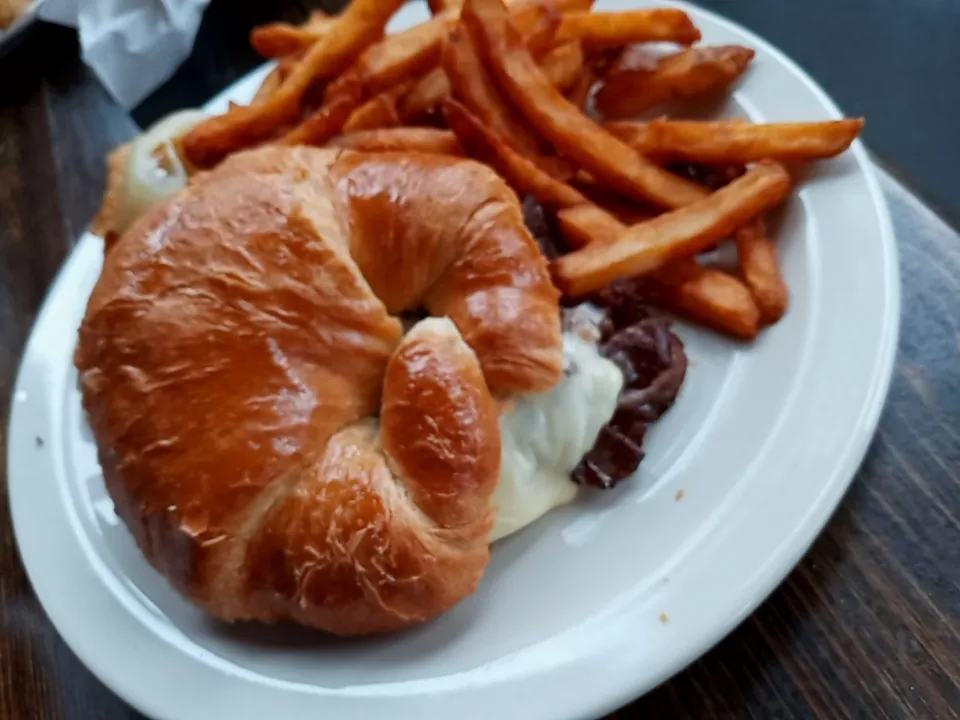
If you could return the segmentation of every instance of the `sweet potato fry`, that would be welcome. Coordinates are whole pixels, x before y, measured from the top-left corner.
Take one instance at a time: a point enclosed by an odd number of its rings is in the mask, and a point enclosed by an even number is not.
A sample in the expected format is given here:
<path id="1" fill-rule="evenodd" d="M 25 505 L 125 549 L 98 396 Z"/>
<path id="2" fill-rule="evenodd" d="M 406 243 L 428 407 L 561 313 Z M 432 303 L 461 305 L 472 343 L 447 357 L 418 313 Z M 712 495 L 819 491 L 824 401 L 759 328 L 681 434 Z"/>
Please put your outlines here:
<path id="1" fill-rule="evenodd" d="M 548 2 L 536 0 L 522 0 L 511 5 L 512 16 L 520 31 L 534 52 L 541 53 L 549 49 L 552 43 L 560 22 L 560 15 Z M 449 99 L 451 92 L 450 83 L 442 67 L 437 67 L 426 73 L 401 102 L 399 108 L 401 117 L 407 121 L 421 119 L 439 108 L 443 101 Z M 569 62 L 572 58 L 568 56 L 563 58 Z M 450 18 L 449 12 L 443 17 Z M 457 6 L 458 14 L 460 2 Z"/>
<path id="2" fill-rule="evenodd" d="M 325 36 L 331 28 L 335 20 L 320 10 L 312 12 L 307 22 L 300 26 L 277 22 L 254 28 L 251 32 L 250 41 L 253 49 L 264 58 L 276 58 L 293 55 L 303 52 L 312 44 Z"/>
<path id="3" fill-rule="evenodd" d="M 453 96 L 475 115 L 498 136 L 503 138 L 507 144 L 526 156 L 535 157 L 541 155 L 541 142 L 501 94 L 492 79 L 486 73 L 480 61 L 473 41 L 462 25 L 458 25 L 450 35 L 443 53 L 443 66 L 452 89 Z"/>
<path id="4" fill-rule="evenodd" d="M 591 95 L 593 88 L 596 83 L 596 76 L 592 67 L 585 67 L 576 81 L 567 91 L 566 96 L 569 102 L 582 111 L 586 111 Z"/>
<path id="5" fill-rule="evenodd" d="M 540 58 L 538 62 L 549 82 L 561 92 L 567 92 L 574 86 L 585 72 L 584 63 L 584 54 L 579 42 L 572 41 L 564 43 L 556 46 Z"/>
<path id="6" fill-rule="evenodd" d="M 419 80 L 401 101 L 399 105 L 400 117 L 407 122 L 417 121 L 439 108 L 443 101 L 450 97 L 451 87 L 445 72 L 442 67 L 436 67 Z"/>
<path id="7" fill-rule="evenodd" d="M 552 68 L 550 76 L 567 87 L 573 84 L 570 79 L 578 59 L 578 52 L 566 44 L 555 53 L 549 50 L 560 18 L 556 14 L 548 15 L 544 5 L 521 6 L 514 16 L 532 52 L 547 50 L 546 54 L 540 59 L 541 64 L 549 64 Z M 421 119 L 440 107 L 451 95 L 450 83 L 443 68 L 438 66 L 422 77 L 402 100 L 399 106 L 400 116 L 406 121 L 413 121 Z M 579 52 L 579 65 L 583 66 L 583 55 Z"/>
<path id="8" fill-rule="evenodd" d="M 712 121 L 704 122 L 657 119 L 647 123 L 623 121 L 606 123 L 605 127 L 643 155 L 665 161 L 676 160 L 715 164 L 745 164 L 767 159 L 783 162 L 803 162 L 832 157 L 845 151 L 859 134 L 865 121 L 861 118 L 814 123 L 752 124 L 740 121 Z"/>
<path id="9" fill-rule="evenodd" d="M 515 150 L 491 128 L 464 106 L 449 100 L 443 107 L 444 115 L 464 150 L 468 155 L 494 168 L 519 195 L 530 195 L 546 207 L 554 209 L 574 206 L 587 202 L 586 198 L 574 188 L 555 178 Z"/>
<path id="10" fill-rule="evenodd" d="M 595 0 L 533 0 L 531 1 L 543 3 L 559 13 L 588 12 L 592 9 Z M 510 7 L 513 8 L 513 3 L 509 3 Z M 461 1 L 461 9 L 463 4 Z"/>
<path id="11" fill-rule="evenodd" d="M 438 63 L 445 38 L 455 22 L 455 17 L 448 13 L 440 15 L 400 33 L 389 35 L 369 47 L 358 59 L 351 71 L 355 73 L 363 84 L 367 94 L 372 95 L 394 87 L 397 83 L 407 81 L 422 76 Z"/>
<path id="12" fill-rule="evenodd" d="M 742 339 L 752 339 L 757 335 L 760 317 L 760 312 L 750 292 L 742 282 L 732 275 L 721 270 L 702 266 L 693 260 L 686 259 L 673 262 L 651 274 L 646 284 L 649 301 L 653 304 L 693 320 L 718 331 Z"/>
<path id="13" fill-rule="evenodd" d="M 447 12 L 459 12 L 463 0 L 428 0 L 428 5 L 432 13 L 436 15 Z"/>
<path id="14" fill-rule="evenodd" d="M 380 93 L 359 106 L 353 112 L 343 128 L 343 132 L 353 132 L 371 129 L 395 127 L 401 125 L 401 119 L 398 109 L 399 98 L 409 90 L 409 85 L 400 85 Z"/>
<path id="15" fill-rule="evenodd" d="M 284 145 L 322 145 L 329 139 L 340 132 L 360 102 L 361 89 L 357 80 L 351 76 L 342 76 L 333 85 L 324 104 L 308 118 L 280 138 L 277 142 Z"/>
<path id="16" fill-rule="evenodd" d="M 750 220 L 783 200 L 790 188 L 790 177 L 783 167 L 774 163 L 764 162 L 753 167 L 743 176 L 692 205 L 666 213 L 646 222 L 631 227 L 616 243 L 579 250 L 554 262 L 554 273 L 559 286 L 571 296 L 581 296 L 597 290 L 617 278 L 646 275 L 674 260 L 693 256 L 717 242 L 731 235 Z"/>
<path id="17" fill-rule="evenodd" d="M 354 132 L 363 130 L 398 127 L 401 123 L 401 119 L 397 110 L 395 101 L 386 93 L 381 93 L 362 104 L 353 111 L 343 128 L 343 132 Z"/>
<path id="18" fill-rule="evenodd" d="M 680 207 L 702 198 L 706 191 L 694 184 L 671 174 L 642 158 L 630 148 L 596 124 L 553 87 L 523 45 L 500 0 L 466 0 L 461 17 L 476 38 L 487 64 L 504 90 L 533 126 L 564 155 L 579 164 L 597 179 L 631 198 L 649 200 L 663 207 Z"/>
<path id="19" fill-rule="evenodd" d="M 740 338 L 753 338 L 757 333 L 760 313 L 750 291 L 740 280 L 725 272 L 699 265 L 695 260 L 684 258 L 672 262 L 641 279 L 644 293 L 652 304 L 695 320 L 718 331 Z M 616 243 L 629 227 L 611 219 L 610 215 L 593 205 L 587 204 L 560 210 L 557 214 L 558 225 L 567 242 L 575 247 Z"/>
<path id="20" fill-rule="evenodd" d="M 606 119 L 618 119 L 635 116 L 669 101 L 711 93 L 725 89 L 744 72 L 755 54 L 753 50 L 739 46 L 694 47 L 663 58 L 651 69 L 641 68 L 607 73 L 596 96 L 596 108 Z"/>
<path id="21" fill-rule="evenodd" d="M 590 179 L 575 177 L 570 183 L 573 187 L 585 196 L 588 200 L 625 225 L 632 225 L 647 221 L 661 214 L 660 210 L 647 203 L 632 201 L 610 191 L 610 190 Z"/>
<path id="22" fill-rule="evenodd" d="M 592 244 L 601 245 L 609 245 L 617 242 L 629 227 L 617 219 L 612 217 L 598 206 L 587 201 L 583 203 L 562 208 L 556 212 L 556 218 L 559 230 L 569 245 L 574 248 L 582 248 Z"/>
<path id="23" fill-rule="evenodd" d="M 283 71 L 282 66 L 278 64 L 267 75 L 252 99 L 250 104 L 256 104 L 264 102 L 275 93 L 282 83 L 283 75 Z"/>
<path id="24" fill-rule="evenodd" d="M 644 44 L 630 44 L 619 50 L 613 57 L 606 68 L 606 72 L 614 74 L 644 69 L 651 70 L 656 68 L 659 60 Z"/>
<path id="25" fill-rule="evenodd" d="M 533 55 L 540 55 L 549 50 L 555 43 L 555 38 L 561 22 L 561 14 L 545 4 L 536 3 L 520 5 L 510 13 L 514 23 Z"/>
<path id="26" fill-rule="evenodd" d="M 788 307 L 788 288 L 779 268 L 778 256 L 776 247 L 766 232 L 765 224 L 761 218 L 757 218 L 738 230 L 735 237 L 741 273 L 757 304 L 764 323 L 773 324 L 782 317 Z"/>
<path id="27" fill-rule="evenodd" d="M 391 151 L 419 152 L 457 156 L 464 154 L 455 134 L 451 131 L 432 128 L 399 127 L 393 128 L 360 131 L 352 133 L 346 133 L 333 138 L 327 142 L 327 146 L 368 152 Z"/>
<path id="28" fill-rule="evenodd" d="M 605 13 L 582 12 L 565 14 L 557 34 L 557 41 L 568 40 L 580 40 L 585 50 L 590 52 L 615 48 L 634 43 L 649 42 L 670 42 L 689 46 L 700 39 L 700 33 L 686 13 L 679 9 L 664 8 Z"/>
<path id="29" fill-rule="evenodd" d="M 354 0 L 341 15 L 334 18 L 330 31 L 311 46 L 295 69 L 274 94 L 263 103 L 239 108 L 226 114 L 212 118 L 196 126 L 182 138 L 179 144 L 189 162 L 201 168 L 213 166 L 229 153 L 270 137 L 278 128 L 296 118 L 300 112 L 300 102 L 310 86 L 319 79 L 337 77 L 368 46 L 380 36 L 388 20 L 404 0 Z"/>

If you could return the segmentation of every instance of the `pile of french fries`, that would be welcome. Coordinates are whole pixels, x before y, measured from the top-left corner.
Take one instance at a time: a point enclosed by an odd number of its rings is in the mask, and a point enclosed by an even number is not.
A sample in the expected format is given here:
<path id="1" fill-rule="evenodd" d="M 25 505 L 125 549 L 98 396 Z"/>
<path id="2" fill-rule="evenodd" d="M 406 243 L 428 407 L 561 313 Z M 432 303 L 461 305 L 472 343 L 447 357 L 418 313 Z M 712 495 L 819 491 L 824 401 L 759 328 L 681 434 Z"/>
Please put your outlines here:
<path id="1" fill-rule="evenodd" d="M 552 262 L 556 285 L 570 298 L 587 298 L 619 278 L 635 278 L 650 303 L 733 337 L 751 338 L 786 312 L 789 293 L 778 266 L 777 249 L 765 230 L 764 214 L 785 200 L 792 185 L 786 165 L 831 157 L 846 150 L 861 131 L 863 120 L 759 125 L 740 120 L 703 122 L 655 117 L 657 110 L 674 101 L 723 93 L 746 71 L 755 53 L 746 47 L 699 47 L 700 33 L 683 10 L 666 8 L 609 13 L 592 12 L 590 0 L 431 0 L 432 19 L 398 34 L 385 35 L 385 26 L 404 0 L 353 0 L 339 16 L 314 13 L 303 25 L 273 24 L 257 28 L 251 36 L 254 49 L 277 62 L 250 105 L 234 107 L 176 139 L 178 150 L 190 170 L 209 168 L 234 151 L 266 143 L 316 145 L 367 151 L 427 152 L 471 157 L 494 168 L 521 196 L 532 196 L 552 215 L 572 251 Z M 728 241 L 736 244 L 737 268 L 720 268 L 702 260 L 705 253 Z M 651 54 L 649 43 L 676 45 L 671 54 Z M 641 123 L 630 118 L 653 113 L 653 118 Z"/>

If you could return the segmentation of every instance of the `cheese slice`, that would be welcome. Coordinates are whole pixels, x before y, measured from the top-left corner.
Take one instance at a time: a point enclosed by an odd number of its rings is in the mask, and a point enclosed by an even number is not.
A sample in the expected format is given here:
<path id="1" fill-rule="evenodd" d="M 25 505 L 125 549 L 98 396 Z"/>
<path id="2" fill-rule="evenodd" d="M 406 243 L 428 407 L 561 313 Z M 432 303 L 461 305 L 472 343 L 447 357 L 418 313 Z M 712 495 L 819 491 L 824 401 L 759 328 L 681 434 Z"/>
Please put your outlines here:
<path id="1" fill-rule="evenodd" d="M 565 377 L 546 393 L 515 398 L 513 407 L 500 418 L 502 445 L 501 477 L 492 501 L 498 509 L 491 542 L 515 532 L 538 519 L 552 509 L 573 500 L 578 488 L 569 475 L 594 444 L 600 431 L 614 414 L 623 382 L 622 374 L 617 366 L 600 355 L 596 347 L 576 333 L 564 333 Z"/>

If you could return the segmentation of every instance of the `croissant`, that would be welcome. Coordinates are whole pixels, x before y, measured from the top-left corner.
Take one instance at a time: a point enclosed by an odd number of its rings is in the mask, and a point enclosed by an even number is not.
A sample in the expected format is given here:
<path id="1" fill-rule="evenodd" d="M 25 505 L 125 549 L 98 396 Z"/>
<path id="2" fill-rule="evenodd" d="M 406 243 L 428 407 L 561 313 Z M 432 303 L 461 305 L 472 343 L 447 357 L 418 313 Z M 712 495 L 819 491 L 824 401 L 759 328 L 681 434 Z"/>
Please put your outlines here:
<path id="1" fill-rule="evenodd" d="M 287 619 L 344 636 L 399 629 L 440 614 L 474 591 L 485 569 L 501 453 L 498 400 L 512 394 L 544 391 L 560 381 L 563 365 L 558 296 L 512 191 L 485 165 L 441 156 L 267 147 L 235 155 L 138 219 L 110 249 L 83 319 L 76 356 L 85 408 L 96 440 L 108 491 L 144 556 L 178 591 L 219 619 L 272 621 Z M 429 315 L 405 333 L 400 313 L 423 310 Z"/>

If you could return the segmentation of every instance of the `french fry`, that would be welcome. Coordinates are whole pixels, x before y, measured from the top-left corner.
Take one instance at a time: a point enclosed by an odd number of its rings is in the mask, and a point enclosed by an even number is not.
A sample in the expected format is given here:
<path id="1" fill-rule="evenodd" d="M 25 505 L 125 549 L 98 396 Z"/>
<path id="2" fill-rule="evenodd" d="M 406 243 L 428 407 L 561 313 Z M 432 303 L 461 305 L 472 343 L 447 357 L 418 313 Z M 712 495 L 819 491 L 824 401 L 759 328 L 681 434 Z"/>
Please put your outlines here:
<path id="1" fill-rule="evenodd" d="M 593 69 L 588 66 L 584 68 L 576 82 L 570 87 L 566 94 L 568 101 L 573 105 L 582 111 L 586 111 L 590 98 L 592 90 L 596 82 L 596 76 Z"/>
<path id="2" fill-rule="evenodd" d="M 659 61 L 658 57 L 650 52 L 643 44 L 630 44 L 617 51 L 605 68 L 605 74 L 615 74 L 642 69 L 651 70 L 655 69 Z"/>
<path id="3" fill-rule="evenodd" d="M 529 1 L 542 3 L 562 14 L 577 12 L 589 12 L 593 7 L 595 0 L 526 0 Z M 508 4 L 512 9 L 516 0 Z M 461 9 L 463 4 L 461 1 Z"/>
<path id="4" fill-rule="evenodd" d="M 503 89 L 532 125 L 565 156 L 579 164 L 600 181 L 631 198 L 649 200 L 663 207 L 681 207 L 702 198 L 707 191 L 697 185 L 669 173 L 644 159 L 585 115 L 552 86 L 523 45 L 500 0 L 467 0 L 462 11 L 462 20 L 477 39 L 485 60 Z"/>
<path id="5" fill-rule="evenodd" d="M 565 208 L 588 202 L 584 196 L 572 187 L 557 179 L 515 150 L 491 128 L 464 106 L 449 100 L 443 107 L 445 118 L 465 151 L 468 155 L 492 167 L 519 195 L 530 195 L 547 208 Z"/>
<path id="6" fill-rule="evenodd" d="M 674 260 L 691 257 L 734 233 L 752 219 L 784 199 L 790 188 L 790 178 L 785 169 L 776 163 L 765 162 L 754 166 L 741 177 L 692 205 L 672 211 L 630 228 L 616 243 L 585 248 L 554 261 L 554 274 L 559 287 L 571 296 L 581 296 L 598 290 L 608 283 L 621 277 L 634 277 L 648 274 Z"/>
<path id="7" fill-rule="evenodd" d="M 590 52 L 615 48 L 634 43 L 651 42 L 670 42 L 688 46 L 700 40 L 700 33 L 686 13 L 679 9 L 665 8 L 605 13 L 578 12 L 565 14 L 557 34 L 557 41 L 570 40 L 579 40 L 585 50 Z"/>
<path id="8" fill-rule="evenodd" d="M 380 93 L 359 106 L 352 113 L 343 128 L 343 132 L 353 132 L 364 130 L 395 127 L 401 125 L 402 121 L 398 109 L 398 102 L 400 97 L 407 92 L 410 86 L 401 84 L 392 89 Z"/>
<path id="9" fill-rule="evenodd" d="M 693 260 L 686 259 L 673 262 L 652 274 L 646 284 L 651 303 L 729 335 L 742 339 L 753 339 L 759 330 L 760 312 L 750 292 L 742 282 L 730 274 L 717 269 L 705 267 Z"/>
<path id="10" fill-rule="evenodd" d="M 584 54 L 579 42 L 574 41 L 564 43 L 556 46 L 545 54 L 538 62 L 549 82 L 561 92 L 567 92 L 576 84 L 585 72 L 584 63 Z"/>
<path id="11" fill-rule="evenodd" d="M 332 89 L 323 105 L 309 117 L 276 141 L 279 145 L 322 145 L 329 139 L 340 132 L 360 102 L 361 90 L 359 83 L 354 77 L 349 75 L 342 77 L 332 85 Z"/>
<path id="12" fill-rule="evenodd" d="M 445 13 L 397 34 L 389 35 L 366 49 L 350 71 L 357 75 L 369 96 L 392 88 L 398 83 L 418 78 L 426 73 L 438 63 L 445 38 L 455 22 L 455 16 Z"/>
<path id="13" fill-rule="evenodd" d="M 274 94 L 263 103 L 238 108 L 224 115 L 214 117 L 196 126 L 177 142 L 189 163 L 202 168 L 213 166 L 229 153 L 252 145 L 273 135 L 279 127 L 298 117 L 301 99 L 316 80 L 336 77 L 367 47 L 381 35 L 388 20 L 404 0 L 353 0 L 343 13 L 335 18 L 329 32 L 311 46 L 295 69 Z"/>
<path id="14" fill-rule="evenodd" d="M 526 8 L 536 5 L 559 13 L 580 12 L 589 12 L 595 0 L 512 0 L 507 3 L 511 11 L 523 12 Z M 428 0 L 428 4 L 434 16 L 441 13 L 453 14 L 458 16 L 463 4 L 463 0 Z"/>
<path id="15" fill-rule="evenodd" d="M 617 219 L 612 217 L 598 206 L 586 200 L 584 203 L 561 208 L 556 212 L 556 219 L 558 227 L 568 245 L 574 248 L 582 248 L 592 244 L 599 245 L 608 245 L 617 242 L 626 231 L 628 227 Z"/>
<path id="16" fill-rule="evenodd" d="M 753 338 L 758 331 L 760 312 L 749 289 L 737 278 L 720 270 L 701 266 L 694 259 L 682 258 L 670 263 L 641 279 L 644 293 L 652 304 L 695 320 L 718 331 L 740 338 Z M 617 243 L 629 227 L 611 219 L 610 215 L 593 205 L 586 204 L 560 210 L 557 214 L 558 225 L 566 241 L 575 247 Z"/>
<path id="17" fill-rule="evenodd" d="M 739 121 L 711 121 L 703 122 L 656 119 L 648 123 L 641 123 L 625 121 L 607 123 L 605 127 L 641 154 L 660 160 L 679 160 L 711 164 L 745 164 L 767 159 L 783 162 L 804 162 L 833 157 L 847 150 L 860 133 L 864 123 L 863 118 L 811 123 L 755 124 Z"/>
<path id="18" fill-rule="evenodd" d="M 395 128 L 360 131 L 337 136 L 327 142 L 327 146 L 367 152 L 396 151 L 419 152 L 457 156 L 464 154 L 455 134 L 451 131 L 430 128 L 399 127 Z"/>
<path id="19" fill-rule="evenodd" d="M 421 119 L 440 107 L 443 102 L 451 97 L 451 87 L 446 74 L 441 66 L 432 70 L 420 79 L 403 99 L 399 106 L 400 115 L 406 121 L 413 121 Z M 532 52 L 548 48 L 553 39 L 558 22 L 556 14 L 548 17 L 544 11 L 544 6 L 532 5 L 529 10 L 523 8 L 514 14 Z M 567 87 L 573 84 L 570 78 L 579 57 L 579 65 L 583 67 L 583 55 L 567 44 L 560 46 L 555 54 L 551 49 L 539 60 L 542 65 L 551 67 L 550 73 L 553 79 Z"/>
<path id="20" fill-rule="evenodd" d="M 435 16 L 443 13 L 456 12 L 458 13 L 462 4 L 462 0 L 428 0 L 428 5 L 431 11 Z"/>
<path id="21" fill-rule="evenodd" d="M 332 28 L 334 20 L 324 12 L 318 10 L 312 12 L 307 22 L 300 26 L 277 22 L 254 28 L 251 32 L 250 41 L 253 49 L 264 58 L 277 58 L 299 54 L 324 37 Z"/>
<path id="22" fill-rule="evenodd" d="M 541 155 L 541 142 L 529 127 L 500 93 L 495 84 L 485 71 L 480 61 L 473 41 L 462 25 L 458 25 L 450 35 L 443 53 L 443 66 L 452 89 L 453 96 L 475 115 L 498 136 L 503 138 L 509 145 L 527 157 L 537 157 Z"/>
<path id="23" fill-rule="evenodd" d="M 250 104 L 256 104 L 263 103 L 277 91 L 282 83 L 283 75 L 282 66 L 278 64 L 267 75 L 252 99 Z"/>
<path id="24" fill-rule="evenodd" d="M 555 38 L 561 22 L 561 15 L 546 4 L 527 4 L 519 7 L 511 13 L 512 20 L 532 53 L 538 56 L 549 50 L 555 43 Z"/>
<path id="25" fill-rule="evenodd" d="M 780 271 L 776 246 L 768 236 L 762 218 L 757 218 L 738 230 L 735 237 L 741 273 L 759 308 L 762 320 L 768 324 L 776 323 L 787 310 L 789 292 L 785 281 Z"/>
<path id="26" fill-rule="evenodd" d="M 669 101 L 711 93 L 725 89 L 744 72 L 755 54 L 753 50 L 739 46 L 694 47 L 662 58 L 653 69 L 641 68 L 607 73 L 596 96 L 596 108 L 606 119 L 619 119 L 635 116 Z"/>
<path id="27" fill-rule="evenodd" d="M 449 81 L 445 72 L 442 67 L 436 67 L 419 80 L 399 104 L 399 112 L 402 119 L 409 122 L 418 120 L 428 115 L 439 107 L 443 101 L 449 98 L 451 90 Z"/>
<path id="28" fill-rule="evenodd" d="M 591 202 L 602 209 L 625 225 L 632 225 L 647 221 L 661 214 L 660 210 L 646 203 L 633 201 L 611 192 L 603 186 L 598 184 L 590 178 L 575 177 L 570 184 Z"/>

